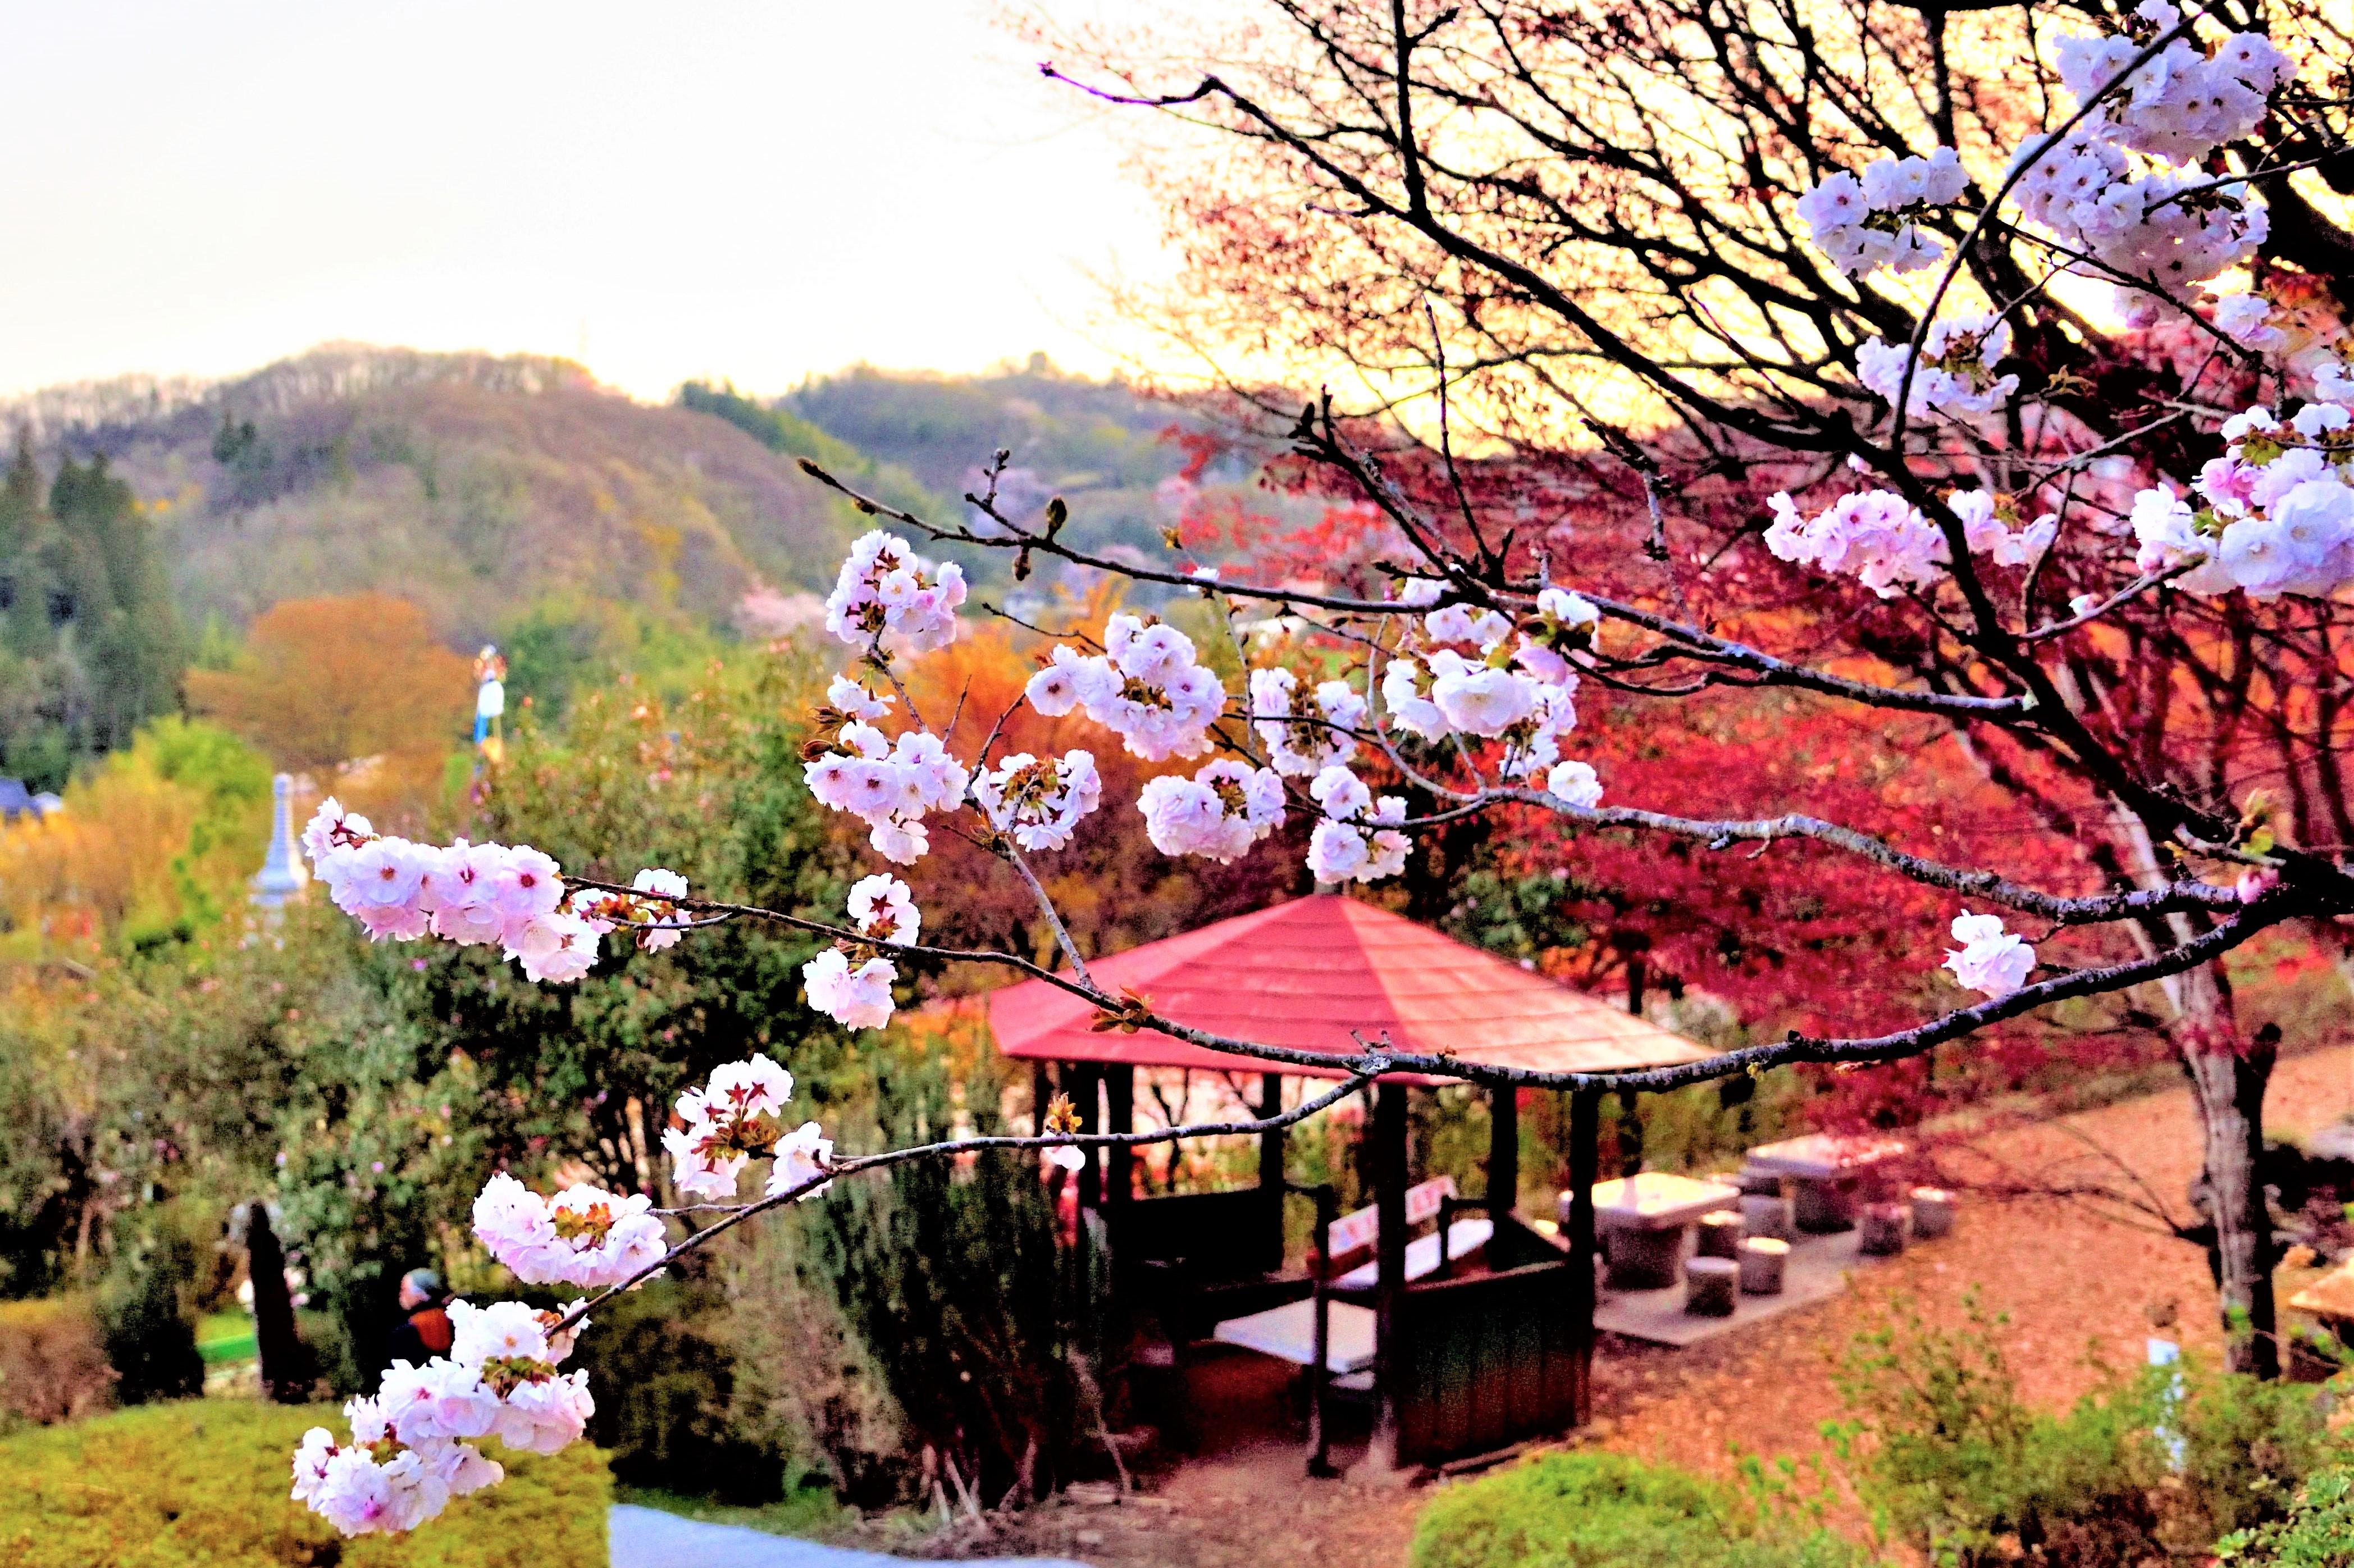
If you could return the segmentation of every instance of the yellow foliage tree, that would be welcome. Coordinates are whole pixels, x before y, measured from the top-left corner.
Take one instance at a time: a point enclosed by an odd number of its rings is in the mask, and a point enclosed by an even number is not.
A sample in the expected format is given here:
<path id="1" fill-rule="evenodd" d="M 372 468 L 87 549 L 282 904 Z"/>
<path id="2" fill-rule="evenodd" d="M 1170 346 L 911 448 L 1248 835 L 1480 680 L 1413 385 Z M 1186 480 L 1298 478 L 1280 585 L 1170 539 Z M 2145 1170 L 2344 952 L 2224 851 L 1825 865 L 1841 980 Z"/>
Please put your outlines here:
<path id="1" fill-rule="evenodd" d="M 249 747 L 218 728 L 171 715 L 150 723 L 133 744 L 68 786 L 63 810 L 0 826 L 0 959 L 29 959 L 118 937 L 133 944 L 189 934 L 241 906 L 245 881 L 260 863 L 268 833 L 270 787 L 267 767 Z"/>

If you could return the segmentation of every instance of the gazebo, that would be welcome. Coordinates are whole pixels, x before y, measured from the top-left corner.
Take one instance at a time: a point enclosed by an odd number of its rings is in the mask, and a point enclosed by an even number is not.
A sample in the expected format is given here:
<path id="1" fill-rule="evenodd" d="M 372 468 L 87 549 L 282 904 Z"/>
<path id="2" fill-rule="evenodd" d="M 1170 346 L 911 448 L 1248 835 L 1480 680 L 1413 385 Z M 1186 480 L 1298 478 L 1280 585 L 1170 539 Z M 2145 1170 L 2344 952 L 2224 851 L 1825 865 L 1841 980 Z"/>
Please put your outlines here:
<path id="1" fill-rule="evenodd" d="M 1203 1031 L 1342 1058 L 1367 1042 L 1492 1066 L 1607 1074 L 1702 1059 L 1704 1047 L 1507 961 L 1352 898 L 1320 893 L 1089 962 L 1090 975 L 1107 991 L 1137 991 L 1163 1016 Z M 1371 1129 L 1376 1224 L 1372 1285 L 1376 1451 L 1399 1467 L 1491 1450 L 1587 1419 L 1595 1297 L 1593 1201 L 1598 1093 L 1572 1099 L 1572 1205 L 1566 1246 L 1517 1221 L 1518 1111 L 1512 1090 L 1492 1090 L 1484 1267 L 1408 1279 L 1407 1089 L 1448 1080 L 1401 1072 L 1378 1081 Z M 1078 1202 L 1103 1213 L 1119 1278 L 1153 1267 L 1155 1306 L 1180 1346 L 1213 1319 L 1318 1297 L 1319 1348 L 1311 1372 L 1321 1396 L 1324 1285 L 1283 1270 L 1284 1133 L 1262 1134 L 1257 1186 L 1228 1192 L 1135 1198 L 1132 1151 L 1115 1146 L 1080 1170 Z M 1280 1109 L 1282 1077 L 1345 1078 L 1346 1066 L 1283 1065 L 1203 1048 L 1154 1031 L 1100 1032 L 1087 1002 L 1041 980 L 1027 980 L 988 995 L 990 1024 L 1004 1055 L 1032 1062 L 1042 1104 L 1051 1063 L 1089 1131 L 1102 1116 L 1114 1129 L 1133 1127 L 1136 1068 L 1184 1068 L 1259 1076 L 1262 1117 Z M 1444 1260 L 1449 1204 L 1439 1204 L 1437 1250 Z"/>

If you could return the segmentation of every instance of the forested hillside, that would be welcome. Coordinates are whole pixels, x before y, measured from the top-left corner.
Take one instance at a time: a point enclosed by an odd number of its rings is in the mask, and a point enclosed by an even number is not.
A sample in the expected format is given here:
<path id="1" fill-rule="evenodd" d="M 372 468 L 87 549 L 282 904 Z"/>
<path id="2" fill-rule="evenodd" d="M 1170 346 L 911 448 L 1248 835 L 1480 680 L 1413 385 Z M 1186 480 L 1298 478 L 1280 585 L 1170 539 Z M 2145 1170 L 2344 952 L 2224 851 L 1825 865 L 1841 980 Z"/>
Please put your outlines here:
<path id="1" fill-rule="evenodd" d="M 682 610 L 723 624 L 756 582 L 811 588 L 828 578 L 848 524 L 845 508 L 822 495 L 785 460 L 724 421 L 681 407 L 648 407 L 597 387 L 577 367 L 557 361 L 329 347 L 205 389 L 91 388 L 36 397 L 22 408 L 51 460 L 104 455 L 146 506 L 189 623 L 217 616 L 237 626 L 287 597 L 377 590 L 410 598 L 457 643 L 490 633 L 525 604 L 557 593 Z"/>
<path id="2" fill-rule="evenodd" d="M 1193 417 L 1120 386 L 1063 376 L 1045 364 L 965 377 L 857 369 L 772 398 L 689 382 L 668 405 L 646 405 L 599 386 L 578 366 L 557 359 L 409 351 L 330 344 L 221 384 L 140 378 L 49 389 L 0 408 L 20 451 L 0 513 L 0 770 L 57 787 L 80 760 L 119 747 L 143 719 L 188 701 L 211 713 L 184 666 L 244 667 L 248 630 L 274 606 L 313 600 L 313 619 L 373 593 L 415 604 L 429 636 L 454 652 L 495 640 L 511 653 L 516 694 L 560 706 L 576 682 L 617 668 L 698 669 L 716 640 L 767 635 L 815 613 L 849 537 L 867 525 L 851 506 L 799 471 L 795 459 L 812 456 L 849 482 L 922 514 L 953 521 L 994 450 L 1012 453 L 999 493 L 1008 516 L 1029 519 L 1056 493 L 1072 502 L 1071 538 L 1109 554 L 1150 544 L 1173 517 L 1156 488 L 1185 465 L 1187 450 L 1171 434 Z M 992 552 L 963 556 L 977 589 L 1002 596 L 1007 562 Z M 1052 567 L 1023 590 L 1033 599 L 1053 590 Z"/>
<path id="3" fill-rule="evenodd" d="M 811 381 L 777 402 L 777 411 L 819 429 L 950 502 L 981 483 L 981 465 L 998 449 L 1008 450 L 1010 468 L 1000 483 L 1001 506 L 1010 517 L 1029 522 L 1058 493 L 1071 503 L 1073 537 L 1086 547 L 1120 554 L 1124 548 L 1157 547 L 1158 535 L 1175 519 L 1156 493 L 1158 485 L 1184 468 L 1190 454 L 1177 435 L 1202 423 L 1194 412 L 1140 395 L 1125 385 L 1066 376 L 1035 355 L 1024 367 L 968 376 L 890 373 L 864 367 Z"/>

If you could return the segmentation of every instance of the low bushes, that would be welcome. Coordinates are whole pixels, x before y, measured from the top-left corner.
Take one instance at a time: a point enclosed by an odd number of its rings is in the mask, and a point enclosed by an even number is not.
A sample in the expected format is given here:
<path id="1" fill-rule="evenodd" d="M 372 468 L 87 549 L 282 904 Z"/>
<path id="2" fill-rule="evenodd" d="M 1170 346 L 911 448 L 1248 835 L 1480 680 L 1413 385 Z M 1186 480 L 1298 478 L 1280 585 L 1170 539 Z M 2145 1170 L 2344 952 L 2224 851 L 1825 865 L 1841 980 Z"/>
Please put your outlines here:
<path id="1" fill-rule="evenodd" d="M 2218 1561 L 2243 1568 L 2339 1568 L 2354 1560 L 2354 1467 L 2339 1467 L 2320 1472 L 2308 1478 L 2293 1501 L 2285 1520 L 2252 1530 L 2234 1532 L 2218 1544 Z"/>
<path id="2" fill-rule="evenodd" d="M 306 1426 L 342 1425 L 336 1412 L 225 1401 L 196 1401 L 148 1406 L 0 1439 L 0 1561 L 14 1568 L 164 1568 L 193 1563 L 225 1568 L 605 1568 L 610 1479 L 602 1453 L 582 1444 L 551 1459 L 490 1448 L 509 1472 L 504 1484 L 453 1503 L 433 1525 L 407 1539 L 371 1537 L 347 1542 L 289 1498 L 291 1453 Z"/>
<path id="3" fill-rule="evenodd" d="M 46 1425 L 90 1414 L 109 1404 L 116 1376 L 108 1361 L 99 1324 L 87 1298 L 64 1297 L 0 1304 L 0 1410 L 17 1420 Z"/>
<path id="4" fill-rule="evenodd" d="M 1423 1510 L 1410 1552 L 1410 1568 L 1863 1568 L 1872 1559 L 1857 1546 L 1790 1513 L 1760 1505 L 1756 1498 L 1668 1467 L 1649 1465 L 1619 1456 L 1592 1452 L 1548 1455 L 1446 1491 Z"/>
<path id="5" fill-rule="evenodd" d="M 1935 1329 L 1908 1312 L 1855 1343 L 1841 1371 L 1841 1389 L 1857 1419 L 1832 1431 L 1859 1496 L 1888 1531 L 1936 1562 L 1962 1568 L 2009 1562 L 2022 1552 L 2058 1568 L 2103 1568 L 2204 1552 L 2221 1534 L 2277 1521 L 2302 1479 L 2345 1456 L 2311 1387 L 2232 1376 L 2193 1361 L 2113 1376 L 2063 1414 L 2051 1414 L 2023 1403 L 1999 1340 L 2002 1322 L 1972 1301 L 1961 1327 Z"/>
<path id="6" fill-rule="evenodd" d="M 123 1247 L 100 1283 L 95 1297 L 108 1359 L 119 1376 L 115 1396 L 123 1404 L 189 1397 L 202 1393 L 206 1368 L 197 1346 L 192 1300 L 196 1272 L 195 1246 L 176 1231 L 160 1228 L 160 1234 Z"/>
<path id="7" fill-rule="evenodd" d="M 710 1497 L 730 1505 L 758 1506 L 784 1497 L 790 1455 L 779 1434 L 764 1429 L 746 1405 L 724 1296 L 706 1285 L 663 1280 L 615 1298 L 598 1310 L 594 1333 L 582 1336 L 576 1363 L 588 1369 L 597 1408 L 588 1426 L 590 1438 L 609 1451 L 615 1479 L 630 1486 Z"/>

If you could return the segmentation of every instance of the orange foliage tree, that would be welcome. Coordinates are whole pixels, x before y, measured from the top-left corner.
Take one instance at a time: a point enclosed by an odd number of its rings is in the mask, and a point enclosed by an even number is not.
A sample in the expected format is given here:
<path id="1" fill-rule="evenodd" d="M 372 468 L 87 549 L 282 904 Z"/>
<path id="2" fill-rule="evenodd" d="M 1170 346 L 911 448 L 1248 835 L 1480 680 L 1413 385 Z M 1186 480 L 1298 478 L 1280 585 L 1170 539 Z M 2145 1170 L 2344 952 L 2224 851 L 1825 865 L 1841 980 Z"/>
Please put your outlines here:
<path id="1" fill-rule="evenodd" d="M 187 687 L 190 705 L 253 741 L 282 768 L 318 771 L 368 758 L 367 768 L 349 769 L 333 787 L 379 810 L 396 810 L 422 797 L 435 780 L 469 711 L 470 673 L 466 661 L 434 640 L 422 610 L 408 600 L 375 593 L 283 600 L 257 618 L 249 630 L 247 657 L 237 669 L 189 672 Z"/>

